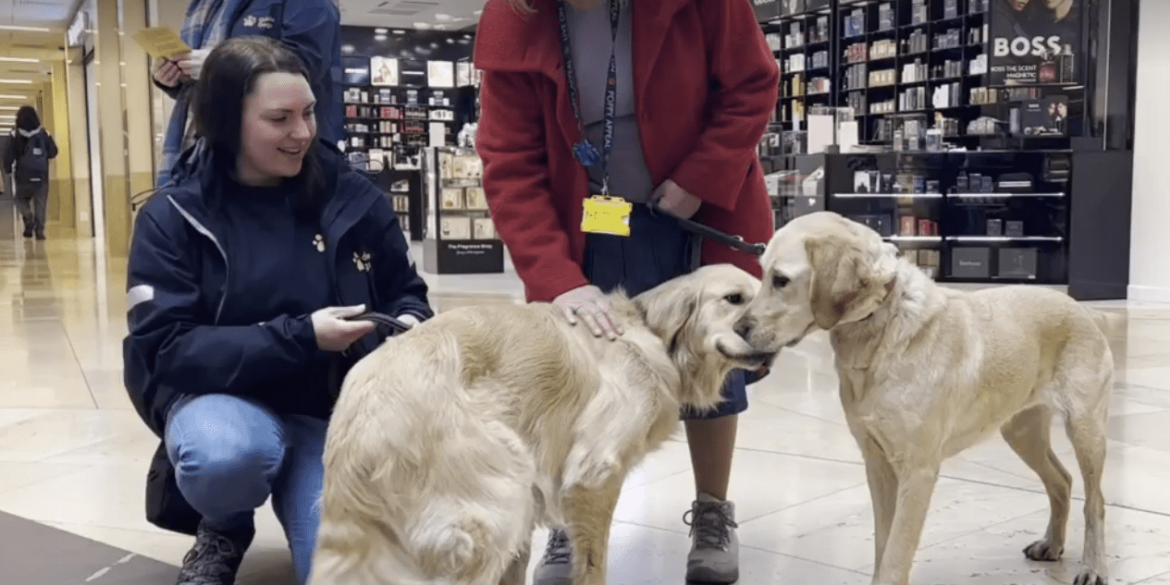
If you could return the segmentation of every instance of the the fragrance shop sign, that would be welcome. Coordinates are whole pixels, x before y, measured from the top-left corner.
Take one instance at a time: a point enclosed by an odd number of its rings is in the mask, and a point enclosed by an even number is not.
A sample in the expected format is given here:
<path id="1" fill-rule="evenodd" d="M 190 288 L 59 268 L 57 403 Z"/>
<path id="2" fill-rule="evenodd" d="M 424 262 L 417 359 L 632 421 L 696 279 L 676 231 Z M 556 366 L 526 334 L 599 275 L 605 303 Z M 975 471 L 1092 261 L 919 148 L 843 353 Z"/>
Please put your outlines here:
<path id="1" fill-rule="evenodd" d="M 991 86 L 1017 86 L 1079 83 L 1078 62 L 1082 56 L 1081 29 L 1082 8 L 1085 0 L 991 0 L 989 61 L 988 68 Z"/>

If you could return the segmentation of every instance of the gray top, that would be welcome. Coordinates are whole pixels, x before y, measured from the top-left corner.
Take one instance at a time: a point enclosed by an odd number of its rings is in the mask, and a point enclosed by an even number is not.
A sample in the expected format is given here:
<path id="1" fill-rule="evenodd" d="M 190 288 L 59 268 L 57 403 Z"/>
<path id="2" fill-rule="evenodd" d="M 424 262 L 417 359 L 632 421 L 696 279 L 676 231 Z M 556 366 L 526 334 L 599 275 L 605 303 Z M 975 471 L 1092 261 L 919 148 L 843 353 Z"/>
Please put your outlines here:
<path id="1" fill-rule="evenodd" d="M 654 188 L 650 175 L 644 164 L 635 108 L 632 56 L 631 0 L 623 0 L 616 42 L 617 90 L 613 151 L 609 163 L 609 193 L 637 203 L 647 201 Z M 609 19 L 609 0 L 604 0 L 595 9 L 583 11 L 574 9 L 569 3 L 565 3 L 574 64 L 580 96 L 580 106 L 586 137 L 600 153 L 603 145 L 604 96 L 611 50 L 614 46 Z M 599 164 L 589 169 L 590 188 L 593 194 L 600 193 L 604 173 Z"/>

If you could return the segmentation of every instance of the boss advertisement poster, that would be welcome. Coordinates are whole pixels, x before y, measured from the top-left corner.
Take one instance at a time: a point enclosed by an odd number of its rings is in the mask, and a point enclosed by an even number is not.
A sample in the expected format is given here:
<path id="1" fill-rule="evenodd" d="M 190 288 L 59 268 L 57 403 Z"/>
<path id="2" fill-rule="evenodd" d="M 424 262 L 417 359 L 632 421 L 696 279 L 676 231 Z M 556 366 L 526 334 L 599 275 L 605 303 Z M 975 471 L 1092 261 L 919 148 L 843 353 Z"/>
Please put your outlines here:
<path id="1" fill-rule="evenodd" d="M 1082 11 L 1085 0 L 992 0 L 989 27 L 990 40 L 988 69 L 991 85 L 1006 86 L 1077 83 L 1080 73 L 1077 65 L 1083 56 L 1081 39 Z"/>

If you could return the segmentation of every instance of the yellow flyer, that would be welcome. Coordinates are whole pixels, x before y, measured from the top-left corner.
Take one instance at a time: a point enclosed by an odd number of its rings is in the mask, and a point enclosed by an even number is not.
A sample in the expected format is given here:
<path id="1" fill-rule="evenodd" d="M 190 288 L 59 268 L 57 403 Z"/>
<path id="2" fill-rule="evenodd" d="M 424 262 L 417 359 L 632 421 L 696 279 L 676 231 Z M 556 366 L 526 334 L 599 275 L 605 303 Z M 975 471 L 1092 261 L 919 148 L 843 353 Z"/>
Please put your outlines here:
<path id="1" fill-rule="evenodd" d="M 142 29 L 132 36 L 142 49 L 155 58 L 166 59 L 170 60 L 182 54 L 191 52 L 190 48 L 173 29 L 166 27 L 152 27 Z"/>

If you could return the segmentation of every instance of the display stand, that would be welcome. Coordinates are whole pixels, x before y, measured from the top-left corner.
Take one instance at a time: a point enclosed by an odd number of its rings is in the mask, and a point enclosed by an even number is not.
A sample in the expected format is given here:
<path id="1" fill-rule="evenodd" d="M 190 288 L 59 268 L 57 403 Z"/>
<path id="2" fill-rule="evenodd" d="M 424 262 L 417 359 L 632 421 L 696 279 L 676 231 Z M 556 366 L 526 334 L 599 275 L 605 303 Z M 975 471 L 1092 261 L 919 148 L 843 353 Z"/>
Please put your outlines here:
<path id="1" fill-rule="evenodd" d="M 988 0 L 782 0 L 757 4 L 757 17 L 782 71 L 775 121 L 761 141 L 760 152 L 779 227 L 798 216 L 817 210 L 830 210 L 870 226 L 935 279 L 943 282 L 1069 284 L 1074 193 L 1086 191 L 1086 168 L 1074 174 L 1074 166 L 1090 164 L 1072 145 L 1085 130 L 1085 55 L 1078 26 L 1061 31 L 1061 51 L 1042 54 L 991 51 L 993 42 L 1010 47 L 1019 28 L 1017 20 L 1047 9 L 1037 4 L 1026 13 L 1009 11 Z"/>
<path id="2" fill-rule="evenodd" d="M 396 44 L 389 44 L 385 35 L 366 37 L 373 29 L 342 27 L 348 46 L 361 45 L 363 54 L 347 54 L 342 57 L 346 133 L 345 150 L 352 165 L 370 174 L 392 199 L 404 223 L 404 229 L 412 241 L 423 241 L 425 230 L 422 223 L 421 160 L 424 149 L 430 146 L 454 146 L 461 127 L 475 119 L 474 99 L 478 86 L 478 73 L 467 59 L 457 50 L 421 59 L 415 43 L 431 44 L 425 38 L 413 43 L 403 35 L 395 35 Z M 452 47 L 469 46 L 470 36 L 451 33 L 443 40 Z"/>
<path id="3" fill-rule="evenodd" d="M 474 149 L 454 147 L 427 147 L 422 152 L 422 168 L 425 224 L 423 269 L 438 274 L 469 274 L 502 273 L 504 269 L 504 246 L 495 229 L 482 186 L 482 163 Z"/>

